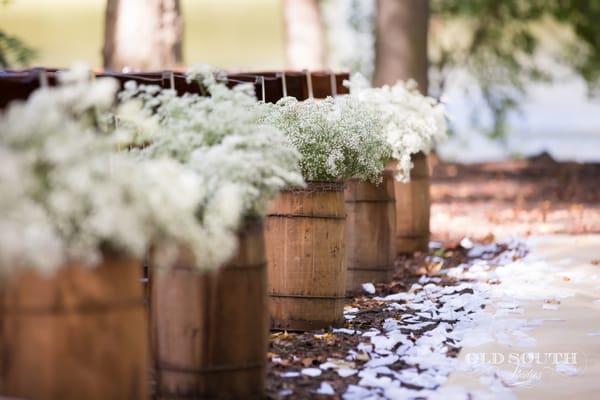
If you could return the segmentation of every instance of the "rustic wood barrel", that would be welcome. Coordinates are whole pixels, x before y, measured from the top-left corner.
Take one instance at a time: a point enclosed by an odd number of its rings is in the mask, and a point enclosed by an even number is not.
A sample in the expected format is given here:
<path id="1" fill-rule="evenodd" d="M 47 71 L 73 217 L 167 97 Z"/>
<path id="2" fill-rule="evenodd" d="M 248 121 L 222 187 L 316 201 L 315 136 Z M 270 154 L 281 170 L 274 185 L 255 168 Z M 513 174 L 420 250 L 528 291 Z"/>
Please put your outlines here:
<path id="1" fill-rule="evenodd" d="M 142 288 L 139 283 L 140 261 L 107 256 L 103 263 L 95 267 L 72 264 L 62 268 L 52 275 L 44 275 L 32 270 L 18 272 L 3 283 L 0 292 L 0 396 L 31 399 L 79 400 L 84 399 L 147 399 L 147 370 L 149 362 L 146 315 L 143 300 Z"/>
<path id="2" fill-rule="evenodd" d="M 272 328 L 290 330 L 311 330 L 337 325 L 343 322 L 343 311 L 345 296 L 346 267 L 345 262 L 345 229 L 344 184 L 336 182 L 309 182 L 306 189 L 292 189 L 281 192 L 271 205 L 266 221 L 266 240 L 268 267 L 269 306 L 271 315 Z"/>
<path id="3" fill-rule="evenodd" d="M 396 252 L 394 234 L 395 228 L 394 180 L 392 171 L 384 171 L 383 180 L 379 185 L 354 179 L 347 181 L 347 186 L 345 192 L 345 201 L 347 217 L 346 222 L 346 248 L 347 278 L 347 293 L 355 293 L 361 289 L 361 284 L 369 282 L 385 282 L 391 279 Z"/>
<path id="4" fill-rule="evenodd" d="M 398 253 L 412 253 L 418 251 L 427 251 L 430 235 L 429 225 L 430 223 L 430 210 L 431 204 L 429 188 L 429 170 L 427 156 L 422 153 L 417 153 L 412 156 L 413 167 L 410 176 L 410 182 L 404 183 L 395 181 L 396 217 L 396 246 Z"/>
<path id="5" fill-rule="evenodd" d="M 266 357 L 268 341 L 268 314 L 266 288 L 266 265 L 263 227 L 260 219 L 247 224 L 241 232 L 238 252 L 234 259 L 217 271 L 200 273 L 194 270 L 189 256 L 183 254 L 175 268 L 169 271 L 156 271 L 151 275 L 152 343 L 154 359 L 155 399 L 198 399 L 205 398 L 242 399 L 263 398 L 266 378 Z"/>

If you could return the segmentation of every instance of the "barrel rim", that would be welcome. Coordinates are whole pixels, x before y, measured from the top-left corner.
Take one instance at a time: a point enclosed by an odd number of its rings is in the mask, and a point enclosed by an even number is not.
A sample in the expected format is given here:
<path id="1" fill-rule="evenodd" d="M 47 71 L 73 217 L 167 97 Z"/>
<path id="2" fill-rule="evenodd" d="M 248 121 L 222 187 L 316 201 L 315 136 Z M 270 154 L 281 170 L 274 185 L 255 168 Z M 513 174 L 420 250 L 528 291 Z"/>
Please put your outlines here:
<path id="1" fill-rule="evenodd" d="M 344 191 L 346 187 L 346 183 L 343 181 L 306 181 L 306 187 L 287 187 L 281 190 L 284 192 L 299 193 L 324 192 L 340 192 Z"/>

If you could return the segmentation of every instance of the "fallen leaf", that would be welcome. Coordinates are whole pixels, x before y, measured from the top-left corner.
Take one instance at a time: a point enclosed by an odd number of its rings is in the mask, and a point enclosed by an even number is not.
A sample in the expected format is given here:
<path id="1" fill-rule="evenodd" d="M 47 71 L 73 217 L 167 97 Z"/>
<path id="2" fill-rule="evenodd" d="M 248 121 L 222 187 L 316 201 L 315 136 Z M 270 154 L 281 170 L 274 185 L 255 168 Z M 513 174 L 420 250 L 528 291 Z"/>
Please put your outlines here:
<path id="1" fill-rule="evenodd" d="M 490 244 L 495 242 L 495 236 L 494 234 L 490 232 L 480 241 L 484 244 Z"/>
<path id="2" fill-rule="evenodd" d="M 314 358 L 303 358 L 301 362 L 303 366 L 304 365 L 306 367 L 312 366 L 315 360 Z"/>
<path id="3" fill-rule="evenodd" d="M 290 334 L 286 331 L 282 332 L 278 332 L 271 334 L 270 339 L 271 340 L 281 340 L 290 341 L 294 340 L 294 335 Z"/>
<path id="4" fill-rule="evenodd" d="M 435 274 L 441 270 L 444 264 L 442 260 L 441 262 L 428 263 L 427 265 L 426 274 L 423 275 Z"/>
<path id="5" fill-rule="evenodd" d="M 333 333 L 327 332 L 328 333 L 320 334 L 315 334 L 314 337 L 315 338 L 320 340 L 324 340 L 328 342 L 330 342 L 335 341 L 337 337 Z"/>
<path id="6" fill-rule="evenodd" d="M 440 249 L 436 250 L 433 254 L 434 256 L 443 257 L 445 253 L 445 249 Z"/>
<path id="7" fill-rule="evenodd" d="M 544 300 L 545 303 L 550 304 L 559 304 L 561 303 L 560 300 L 556 299 L 548 299 Z"/>

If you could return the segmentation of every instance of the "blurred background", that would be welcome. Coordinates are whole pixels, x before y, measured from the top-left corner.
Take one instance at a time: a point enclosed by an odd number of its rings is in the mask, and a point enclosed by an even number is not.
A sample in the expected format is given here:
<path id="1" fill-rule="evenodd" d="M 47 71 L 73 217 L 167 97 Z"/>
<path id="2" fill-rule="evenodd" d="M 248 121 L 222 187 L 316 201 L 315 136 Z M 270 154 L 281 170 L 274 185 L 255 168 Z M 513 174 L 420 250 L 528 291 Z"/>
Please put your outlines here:
<path id="1" fill-rule="evenodd" d="M 429 158 L 432 172 L 432 233 L 439 238 L 515 234 L 600 232 L 600 11 L 600 0 L 102 0 L 0 0 L 0 67 L 15 68 L 29 66 L 66 67 L 79 60 L 97 68 L 134 71 L 182 68 L 200 61 L 230 70 L 333 69 L 360 72 L 376 85 L 393 84 L 397 79 L 415 79 L 421 90 L 445 103 L 448 113 L 452 136 Z"/>
<path id="2" fill-rule="evenodd" d="M 300 68 L 348 70 L 361 73 L 379 85 L 410 77 L 417 80 L 421 88 L 447 105 L 452 128 L 452 138 L 437 150 L 442 159 L 465 162 L 480 162 L 535 155 L 545 151 L 556 160 L 593 161 L 600 159 L 600 100 L 597 96 L 600 68 L 600 0 L 218 0 L 0 0 L 0 63 L 5 67 L 39 66 L 66 67 L 77 61 L 84 61 L 92 66 L 116 69 L 157 69 L 189 65 L 201 61 L 231 70 Z"/>

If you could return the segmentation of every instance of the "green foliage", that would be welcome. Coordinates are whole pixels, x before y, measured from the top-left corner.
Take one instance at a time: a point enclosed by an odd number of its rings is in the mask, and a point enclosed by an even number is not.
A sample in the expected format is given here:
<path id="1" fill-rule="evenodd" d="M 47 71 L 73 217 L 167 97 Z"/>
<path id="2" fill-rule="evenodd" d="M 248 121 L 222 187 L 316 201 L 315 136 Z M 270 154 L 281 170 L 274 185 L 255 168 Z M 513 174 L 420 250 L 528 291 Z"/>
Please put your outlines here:
<path id="1" fill-rule="evenodd" d="M 0 68 L 6 68 L 27 65 L 35 57 L 36 52 L 25 44 L 22 40 L 15 36 L 10 35 L 0 29 Z"/>
<path id="2" fill-rule="evenodd" d="M 553 80 L 552 69 L 547 56 L 553 61 L 568 67 L 586 81 L 591 94 L 600 93 L 600 1 L 589 0 L 431 0 L 433 37 L 432 86 L 441 93 L 451 72 L 464 67 L 477 80 L 483 97 L 490 109 L 493 117 L 492 137 L 503 137 L 506 127 L 506 119 L 509 113 L 518 109 L 528 83 Z M 460 26 L 460 39 L 448 41 L 448 27 L 453 24 Z M 558 49 L 548 52 L 544 41 L 553 43 Z"/>
<path id="3" fill-rule="evenodd" d="M 29 47 L 19 38 L 0 29 L 0 68 L 8 68 L 18 66 L 24 66 L 29 64 L 36 55 L 36 51 Z M 0 0 L 0 7 L 9 5 L 11 1 L 9 0 Z"/>
<path id="4" fill-rule="evenodd" d="M 580 52 L 575 49 L 575 54 L 571 54 L 570 59 L 574 68 L 587 82 L 592 92 L 596 94 L 600 93 L 600 2 L 596 0 L 570 0 L 568 1 L 558 1 L 553 13 L 554 17 L 559 21 L 570 25 L 577 36 L 584 46 L 583 50 Z"/>

